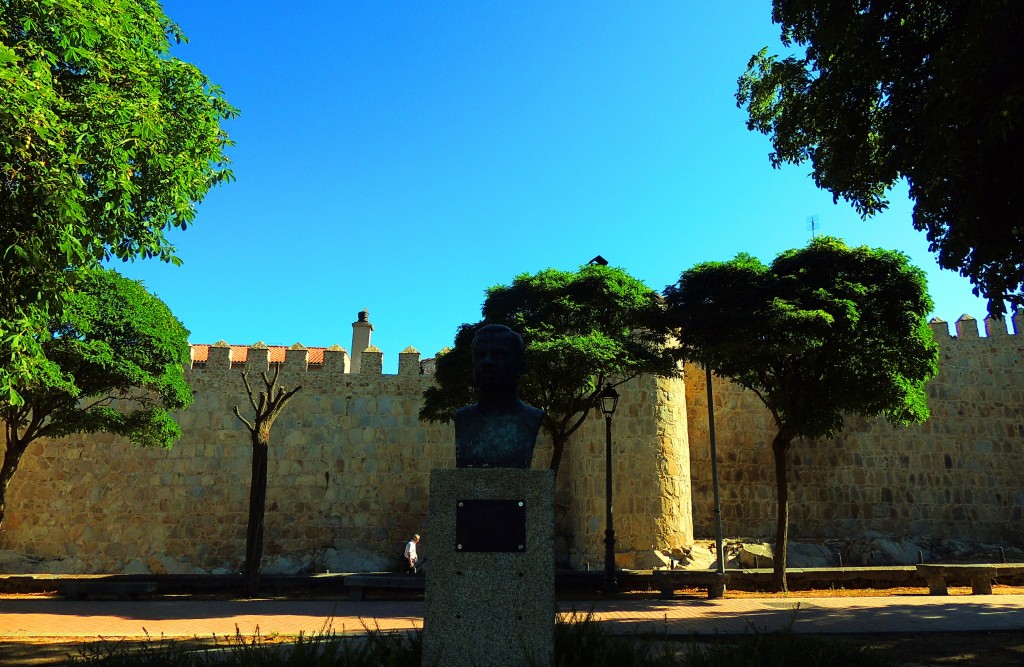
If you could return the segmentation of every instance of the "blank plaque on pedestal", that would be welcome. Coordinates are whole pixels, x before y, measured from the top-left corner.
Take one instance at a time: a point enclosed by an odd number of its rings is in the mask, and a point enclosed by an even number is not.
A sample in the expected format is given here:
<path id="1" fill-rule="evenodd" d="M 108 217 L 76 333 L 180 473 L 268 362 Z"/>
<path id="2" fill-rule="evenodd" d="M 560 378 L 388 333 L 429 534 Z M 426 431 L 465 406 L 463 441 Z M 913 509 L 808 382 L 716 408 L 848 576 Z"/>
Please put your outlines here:
<path id="1" fill-rule="evenodd" d="M 488 499 L 459 499 L 456 504 L 456 550 L 466 552 L 501 552 L 518 553 L 526 550 L 526 513 L 524 500 Z"/>
<path id="2" fill-rule="evenodd" d="M 553 661 L 555 606 L 554 583 L 554 473 L 549 470 L 491 468 L 487 469 L 438 469 L 431 472 L 428 526 L 430 558 L 427 566 L 423 640 L 423 665 L 468 666 L 551 665 Z"/>

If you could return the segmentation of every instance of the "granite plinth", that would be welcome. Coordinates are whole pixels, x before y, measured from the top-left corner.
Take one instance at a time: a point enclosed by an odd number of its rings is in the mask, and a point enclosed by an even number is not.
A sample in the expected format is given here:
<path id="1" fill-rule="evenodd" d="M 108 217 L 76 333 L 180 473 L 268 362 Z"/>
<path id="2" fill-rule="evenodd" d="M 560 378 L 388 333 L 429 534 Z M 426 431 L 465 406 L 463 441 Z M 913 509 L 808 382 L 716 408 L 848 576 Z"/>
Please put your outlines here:
<path id="1" fill-rule="evenodd" d="M 554 472 L 547 470 L 496 468 L 492 469 L 437 469 L 431 472 L 429 510 L 430 563 L 427 569 L 424 616 L 423 665 L 453 667 L 486 665 L 491 666 L 552 665 L 553 659 L 555 607 L 554 581 Z M 470 551 L 456 539 L 459 527 L 463 536 L 474 526 L 457 526 L 460 501 L 497 501 L 521 502 L 525 518 L 525 544 L 510 546 L 508 551 Z M 496 521 L 509 521 L 515 513 L 497 514 Z"/>

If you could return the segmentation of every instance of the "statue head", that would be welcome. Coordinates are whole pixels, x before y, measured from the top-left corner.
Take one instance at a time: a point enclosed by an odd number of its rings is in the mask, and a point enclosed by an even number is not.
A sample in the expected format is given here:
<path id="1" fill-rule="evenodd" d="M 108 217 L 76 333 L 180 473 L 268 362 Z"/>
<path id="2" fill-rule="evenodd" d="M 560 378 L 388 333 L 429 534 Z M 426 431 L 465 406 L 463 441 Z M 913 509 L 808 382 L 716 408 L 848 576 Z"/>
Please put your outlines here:
<path id="1" fill-rule="evenodd" d="M 506 326 L 498 324 L 488 324 L 479 329 L 475 334 L 472 343 L 472 357 L 475 386 L 482 391 L 514 390 L 525 369 L 525 347 L 523 339 L 518 333 Z"/>

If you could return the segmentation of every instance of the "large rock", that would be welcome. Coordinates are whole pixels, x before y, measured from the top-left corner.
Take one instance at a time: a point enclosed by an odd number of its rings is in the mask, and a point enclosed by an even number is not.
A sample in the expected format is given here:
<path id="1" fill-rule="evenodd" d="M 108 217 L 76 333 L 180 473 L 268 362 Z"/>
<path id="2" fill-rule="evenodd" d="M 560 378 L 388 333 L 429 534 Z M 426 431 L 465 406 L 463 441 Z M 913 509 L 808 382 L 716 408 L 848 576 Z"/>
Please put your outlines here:
<path id="1" fill-rule="evenodd" d="M 632 552 L 629 554 L 618 554 L 620 564 L 627 569 L 647 570 L 662 569 L 668 569 L 672 567 L 672 560 L 659 550 Z M 627 560 L 631 561 L 631 565 L 625 565 L 626 562 L 620 558 L 624 556 L 632 556 Z"/>
<path id="2" fill-rule="evenodd" d="M 876 542 L 878 550 L 882 559 L 886 565 L 913 565 L 919 561 L 919 557 L 920 547 L 915 543 L 905 539 L 898 540 L 882 539 L 877 539 Z"/>
<path id="3" fill-rule="evenodd" d="M 919 559 L 919 552 L 924 553 L 920 546 L 915 543 L 905 539 L 896 540 L 879 533 L 869 533 L 864 539 L 848 541 L 842 548 L 843 564 L 849 566 L 868 566 L 911 565 L 917 563 Z"/>
<path id="4" fill-rule="evenodd" d="M 139 559 L 134 559 L 126 565 L 122 572 L 123 574 L 130 575 L 146 575 L 153 574 L 152 569 L 143 561 Z"/>
<path id="5" fill-rule="evenodd" d="M 340 573 L 351 572 L 366 572 L 397 571 L 400 564 L 400 553 L 396 553 L 395 558 L 388 558 L 380 554 L 351 550 L 339 551 L 333 548 L 328 548 L 312 563 L 312 568 L 317 571 Z M 421 558 L 421 565 L 425 564 L 425 558 Z"/>
<path id="6" fill-rule="evenodd" d="M 0 550 L 0 573 L 7 574 L 25 574 L 38 572 L 39 561 L 10 550 Z"/>
<path id="7" fill-rule="evenodd" d="M 717 560 L 715 552 L 709 548 L 699 544 L 695 544 L 677 560 L 678 566 L 684 569 L 704 570 L 715 568 Z"/>
<path id="8" fill-rule="evenodd" d="M 761 543 L 759 544 L 744 544 L 740 546 L 737 556 L 739 563 L 742 568 L 771 568 L 774 564 L 774 553 L 771 545 L 767 543 Z"/>
<path id="9" fill-rule="evenodd" d="M 313 559 L 309 555 L 297 560 L 291 559 L 281 556 L 263 566 L 262 572 L 267 574 L 282 575 L 294 575 L 310 571 Z"/>
<path id="10" fill-rule="evenodd" d="M 182 561 L 167 555 L 161 555 L 156 557 L 153 569 L 158 574 L 166 573 L 167 574 L 205 574 L 207 571 L 202 568 L 194 566 L 188 562 Z M 164 572 L 158 572 L 161 568 Z"/>
<path id="11" fill-rule="evenodd" d="M 787 568 L 803 568 L 830 567 L 837 564 L 838 557 L 837 553 L 824 544 L 795 543 L 789 543 L 787 551 Z"/>
<path id="12" fill-rule="evenodd" d="M 79 574 L 87 572 L 87 566 L 80 558 L 68 558 L 58 560 L 44 561 L 38 564 L 35 572 L 42 574 Z"/>

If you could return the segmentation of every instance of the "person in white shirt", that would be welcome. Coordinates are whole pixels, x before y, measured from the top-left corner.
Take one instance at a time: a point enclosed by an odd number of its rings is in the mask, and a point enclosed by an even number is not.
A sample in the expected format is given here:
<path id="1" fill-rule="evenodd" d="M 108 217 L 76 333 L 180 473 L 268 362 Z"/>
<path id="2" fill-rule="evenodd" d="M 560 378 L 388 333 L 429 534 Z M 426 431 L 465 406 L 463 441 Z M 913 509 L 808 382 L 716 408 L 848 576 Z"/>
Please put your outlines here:
<path id="1" fill-rule="evenodd" d="M 411 540 L 406 545 L 403 554 L 406 570 L 405 568 L 406 573 L 416 573 L 416 566 L 418 562 L 418 558 L 416 545 L 420 540 L 420 534 L 415 534 Z"/>

